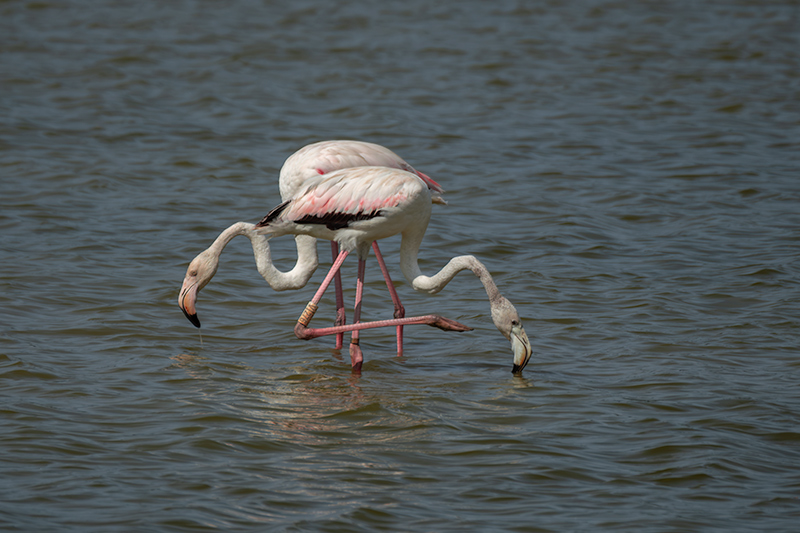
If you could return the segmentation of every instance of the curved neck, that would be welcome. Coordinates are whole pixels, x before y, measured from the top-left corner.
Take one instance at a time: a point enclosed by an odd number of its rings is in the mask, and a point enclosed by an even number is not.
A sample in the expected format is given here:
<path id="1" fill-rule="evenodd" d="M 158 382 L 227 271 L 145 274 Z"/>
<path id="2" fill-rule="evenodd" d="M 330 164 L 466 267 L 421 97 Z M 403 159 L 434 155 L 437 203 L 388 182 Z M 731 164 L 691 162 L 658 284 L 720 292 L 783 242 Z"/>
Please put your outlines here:
<path id="1" fill-rule="evenodd" d="M 207 250 L 216 256 L 220 256 L 223 250 L 232 239 L 238 235 L 247 235 L 251 242 L 253 240 L 248 234 L 248 226 L 252 226 L 254 225 L 244 222 L 238 222 L 233 224 L 224 230 L 215 240 Z"/>
<path id="2" fill-rule="evenodd" d="M 221 255 L 223 249 L 235 236 L 240 235 L 246 236 L 250 241 L 252 246 L 257 268 L 261 275 L 273 289 L 277 291 L 297 289 L 304 287 L 318 266 L 318 260 L 316 246 L 316 241 L 313 237 L 301 236 L 296 237 L 298 257 L 295 266 L 288 272 L 281 272 L 273 265 L 269 243 L 269 236 L 260 234 L 255 231 L 255 225 L 247 222 L 237 222 L 229 227 L 219 235 L 209 249 L 213 253 L 217 256 Z"/>
<path id="3" fill-rule="evenodd" d="M 478 277 L 485 289 L 491 305 L 499 302 L 502 297 L 493 279 L 486 268 L 478 259 L 471 255 L 458 256 L 451 259 L 439 272 L 432 276 L 423 275 L 418 264 L 418 253 L 424 231 L 415 233 L 403 234 L 401 245 L 401 269 L 404 275 L 415 290 L 434 294 L 440 291 L 462 270 L 470 270 Z"/>

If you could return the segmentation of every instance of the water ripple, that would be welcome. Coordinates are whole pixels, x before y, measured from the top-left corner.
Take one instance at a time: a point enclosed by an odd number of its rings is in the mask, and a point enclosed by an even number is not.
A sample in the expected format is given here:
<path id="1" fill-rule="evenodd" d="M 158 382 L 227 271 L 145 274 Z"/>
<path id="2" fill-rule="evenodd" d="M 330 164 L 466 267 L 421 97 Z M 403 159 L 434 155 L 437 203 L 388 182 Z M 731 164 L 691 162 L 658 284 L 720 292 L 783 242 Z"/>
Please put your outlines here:
<path id="1" fill-rule="evenodd" d="M 241 530 L 334 531 L 792 531 L 797 517 L 798 458 L 797 266 L 798 72 L 800 57 L 793 2 L 698 5 L 612 2 L 412 4 L 316 3 L 303 0 L 284 5 L 243 2 L 233 6 L 191 1 L 158 4 L 1 2 L 0 197 L 0 440 L 3 446 L 0 528 L 10 531 L 154 531 Z M 524 378 L 511 376 L 509 347 L 491 323 L 483 288 L 465 272 L 438 295 L 416 294 L 396 275 L 404 306 L 415 313 L 439 312 L 476 328 L 462 335 L 408 327 L 405 357 L 395 357 L 393 332 L 364 333 L 364 375 L 351 375 L 347 357 L 325 339 L 298 342 L 291 328 L 313 289 L 275 293 L 257 276 L 248 242 L 233 240 L 213 281 L 201 294 L 202 336 L 184 320 L 174 301 L 187 262 L 233 221 L 257 219 L 279 201 L 275 177 L 285 157 L 307 142 L 344 136 L 387 144 L 444 185 L 450 205 L 436 208 L 420 253 L 422 271 L 433 272 L 457 254 L 480 256 L 523 317 L 535 354 Z M 364 313 L 384 317 L 389 303 L 380 275 L 369 264 Z M 290 239 L 275 239 L 274 256 L 287 269 L 295 254 Z M 398 239 L 382 246 L 390 265 L 397 264 Z M 330 320 L 333 300 L 324 298 L 317 321 Z M 355 284 L 349 265 L 344 284 Z"/>

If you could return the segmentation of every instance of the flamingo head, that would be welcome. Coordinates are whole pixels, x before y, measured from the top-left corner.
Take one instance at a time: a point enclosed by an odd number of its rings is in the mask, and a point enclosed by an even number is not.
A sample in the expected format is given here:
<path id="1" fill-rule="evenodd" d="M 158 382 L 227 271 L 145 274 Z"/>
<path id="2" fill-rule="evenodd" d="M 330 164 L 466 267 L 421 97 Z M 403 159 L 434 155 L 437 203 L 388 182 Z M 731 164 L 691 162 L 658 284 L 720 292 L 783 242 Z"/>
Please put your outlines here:
<path id="1" fill-rule="evenodd" d="M 219 264 L 218 255 L 209 250 L 205 250 L 192 260 L 188 267 L 178 298 L 178 302 L 179 306 L 188 320 L 194 325 L 199 328 L 200 324 L 196 311 L 196 306 L 197 296 L 200 290 L 208 284 L 215 274 Z"/>
<path id="2" fill-rule="evenodd" d="M 513 362 L 512 373 L 516 374 L 520 374 L 530 359 L 532 354 L 532 347 L 522 324 L 519 314 L 511 302 L 504 297 L 500 296 L 498 301 L 493 303 L 491 312 L 493 321 L 498 330 L 511 342 L 513 354 Z"/>

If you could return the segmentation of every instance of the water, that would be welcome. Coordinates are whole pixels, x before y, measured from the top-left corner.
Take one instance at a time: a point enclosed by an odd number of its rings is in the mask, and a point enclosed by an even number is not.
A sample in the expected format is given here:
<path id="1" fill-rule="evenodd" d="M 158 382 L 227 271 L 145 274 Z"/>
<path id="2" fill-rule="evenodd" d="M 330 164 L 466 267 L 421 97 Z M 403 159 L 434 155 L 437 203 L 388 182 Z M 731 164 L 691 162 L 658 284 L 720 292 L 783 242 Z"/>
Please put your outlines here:
<path id="1" fill-rule="evenodd" d="M 420 2 L 186 2 L 0 2 L 0 429 L 0 530 L 13 531 L 794 531 L 800 515 L 800 364 L 798 360 L 798 263 L 800 216 L 800 6 L 795 2 Z M 277 173 L 285 157 L 309 141 L 353 137 L 387 145 L 445 186 L 449 206 L 436 208 L 421 253 L 423 271 L 433 272 L 453 256 L 471 252 L 482 259 L 523 316 L 535 356 L 522 378 L 512 376 L 510 347 L 491 324 L 483 291 L 474 277 L 464 272 L 436 297 L 412 292 L 396 268 L 398 242 L 388 240 L 383 247 L 409 313 L 439 312 L 476 328 L 462 335 L 409 327 L 405 358 L 394 357 L 392 331 L 364 333 L 365 371 L 356 377 L 329 339 L 299 342 L 291 328 L 322 274 L 302 291 L 275 293 L 257 275 L 247 241 L 233 240 L 212 283 L 199 295 L 202 340 L 175 305 L 187 262 L 235 220 L 256 220 L 278 202 Z M 391 306 L 374 262 L 369 264 L 365 316 L 387 317 Z M 291 240 L 273 241 L 282 266 L 291 265 Z M 314 320 L 322 324 L 334 315 L 328 298 Z M 354 263 L 347 262 L 344 285 L 354 286 Z"/>

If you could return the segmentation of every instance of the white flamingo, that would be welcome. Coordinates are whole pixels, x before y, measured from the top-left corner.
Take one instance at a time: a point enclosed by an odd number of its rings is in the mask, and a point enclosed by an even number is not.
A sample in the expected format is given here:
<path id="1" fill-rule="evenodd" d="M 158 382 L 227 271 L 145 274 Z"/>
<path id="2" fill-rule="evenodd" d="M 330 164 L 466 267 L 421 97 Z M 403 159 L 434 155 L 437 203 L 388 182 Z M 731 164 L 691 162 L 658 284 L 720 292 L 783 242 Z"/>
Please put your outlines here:
<path id="1" fill-rule="evenodd" d="M 256 231 L 269 237 L 287 234 L 305 235 L 337 242 L 341 251 L 322 284 L 295 325 L 295 334 L 302 339 L 351 331 L 350 353 L 353 370 L 360 371 L 364 356 L 359 346 L 359 331 L 367 328 L 416 324 L 427 324 L 446 330 L 462 331 L 470 329 L 457 322 L 435 315 L 360 323 L 361 305 L 366 257 L 374 241 L 401 233 L 401 270 L 414 289 L 422 292 L 437 293 L 461 270 L 469 269 L 480 279 L 487 293 L 495 326 L 512 343 L 513 359 L 512 373 L 520 373 L 530 359 L 532 350 L 518 313 L 509 300 L 502 296 L 484 265 L 472 255 L 455 257 L 434 276 L 423 276 L 418 265 L 418 251 L 431 216 L 432 191 L 423 179 L 407 171 L 382 167 L 362 167 L 343 169 L 308 179 L 295 194 L 268 213 L 256 226 Z M 325 290 L 338 271 L 346 256 L 355 250 L 359 259 L 353 324 L 321 328 L 307 328 Z"/>
<path id="2" fill-rule="evenodd" d="M 293 268 L 287 272 L 281 272 L 273 264 L 269 245 L 265 237 L 255 232 L 253 224 L 238 221 L 222 232 L 208 249 L 202 252 L 190 262 L 179 296 L 179 305 L 186 316 L 196 327 L 201 327 L 196 310 L 198 292 L 209 283 L 217 271 L 222 251 L 233 238 L 239 235 L 246 236 L 251 242 L 258 271 L 275 291 L 300 289 L 305 286 L 318 266 L 316 239 L 302 235 L 296 236 L 297 260 Z M 431 198 L 434 203 L 445 203 L 441 196 L 442 188 L 433 180 L 413 167 L 389 149 L 373 143 L 345 140 L 319 142 L 305 146 L 289 157 L 281 168 L 279 182 L 281 198 L 285 201 L 293 196 L 308 179 L 317 177 L 338 169 L 363 166 L 379 166 L 402 169 L 413 173 L 423 179 L 432 192 Z M 396 318 L 404 317 L 404 311 L 390 278 L 380 251 L 376 242 L 373 249 L 387 283 L 394 305 Z M 336 285 L 337 325 L 345 324 L 345 316 L 340 278 L 337 274 Z M 398 356 L 402 354 L 402 326 L 397 327 Z M 331 241 L 332 259 L 338 256 L 338 248 L 336 242 Z M 338 334 L 336 342 L 337 349 L 342 347 L 342 334 Z"/>

